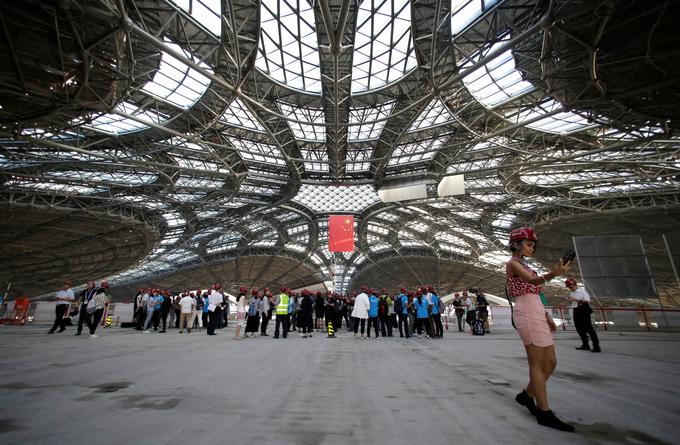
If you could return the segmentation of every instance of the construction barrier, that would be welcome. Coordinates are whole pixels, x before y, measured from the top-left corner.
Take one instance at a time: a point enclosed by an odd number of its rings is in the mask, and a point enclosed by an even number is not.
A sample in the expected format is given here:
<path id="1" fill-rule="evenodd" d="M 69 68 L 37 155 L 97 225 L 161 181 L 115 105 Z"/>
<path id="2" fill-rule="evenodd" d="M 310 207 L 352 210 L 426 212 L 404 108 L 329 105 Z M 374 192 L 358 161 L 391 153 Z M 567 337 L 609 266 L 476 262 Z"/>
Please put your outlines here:
<path id="1" fill-rule="evenodd" d="M 328 333 L 327 338 L 336 338 L 332 321 L 329 321 L 328 326 Z"/>

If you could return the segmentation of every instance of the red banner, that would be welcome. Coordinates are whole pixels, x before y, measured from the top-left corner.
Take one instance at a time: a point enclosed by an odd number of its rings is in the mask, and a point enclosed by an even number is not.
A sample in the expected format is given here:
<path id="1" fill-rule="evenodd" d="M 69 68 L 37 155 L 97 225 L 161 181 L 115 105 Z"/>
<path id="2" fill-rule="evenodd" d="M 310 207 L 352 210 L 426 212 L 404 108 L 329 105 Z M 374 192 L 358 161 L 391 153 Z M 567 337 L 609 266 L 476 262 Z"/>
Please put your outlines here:
<path id="1" fill-rule="evenodd" d="M 335 215 L 333 216 L 329 216 L 329 250 L 332 252 L 352 252 L 355 250 L 354 241 L 354 216 L 340 215 Z"/>

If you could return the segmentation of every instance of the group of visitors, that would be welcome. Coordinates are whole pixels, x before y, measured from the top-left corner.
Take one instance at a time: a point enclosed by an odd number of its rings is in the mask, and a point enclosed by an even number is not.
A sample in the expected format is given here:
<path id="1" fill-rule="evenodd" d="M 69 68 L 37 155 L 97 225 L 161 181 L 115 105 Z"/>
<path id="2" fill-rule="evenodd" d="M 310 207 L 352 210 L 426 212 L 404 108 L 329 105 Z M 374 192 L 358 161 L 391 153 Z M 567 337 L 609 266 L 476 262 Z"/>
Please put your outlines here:
<path id="1" fill-rule="evenodd" d="M 89 338 L 97 338 L 96 330 L 102 318 L 105 307 L 110 302 L 106 292 L 109 287 L 109 283 L 104 280 L 98 288 L 94 281 L 87 282 L 86 289 L 80 292 L 77 302 L 69 281 L 65 281 L 61 290 L 57 292 L 56 298 L 57 302 L 55 309 L 55 320 L 53 325 L 48 334 L 60 333 L 64 331 L 71 316 L 79 315 L 76 336 L 82 335 L 83 325 L 86 324 L 89 330 Z M 70 306 L 76 302 L 76 307 L 73 311 L 69 312 Z"/>
<path id="2" fill-rule="evenodd" d="M 174 311 L 174 326 L 181 333 L 206 327 L 208 335 L 213 335 L 215 330 L 227 326 L 232 307 L 236 315 L 235 339 L 268 335 L 269 321 L 276 315 L 274 338 L 287 338 L 288 332 L 297 331 L 302 338 L 311 337 L 314 331 L 332 334 L 344 328 L 352 332 L 359 338 L 371 338 L 371 330 L 376 338 L 396 336 L 398 330 L 400 338 L 409 338 L 414 335 L 435 339 L 443 337 L 444 331 L 441 315 L 447 313 L 448 309 L 432 286 L 426 286 L 412 291 L 402 288 L 395 294 L 391 294 L 384 288 L 380 291 L 363 286 L 360 293 L 354 292 L 350 295 L 342 295 L 328 291 L 325 295 L 320 291 L 314 293 L 306 289 L 295 293 L 284 286 L 274 295 L 268 287 L 263 289 L 240 287 L 235 304 L 231 303 L 219 284 L 215 284 L 209 291 L 187 291 L 175 296 L 157 289 L 140 289 L 134 299 L 135 323 L 138 330 L 148 333 L 153 329 L 161 333 L 167 332 L 167 318 Z M 465 290 L 462 300 L 457 293 L 450 307 L 457 311 L 479 314 L 488 324 L 488 304 L 481 289 L 473 303 Z M 464 330 L 459 318 L 459 331 Z M 472 321 L 468 314 L 468 324 Z"/>

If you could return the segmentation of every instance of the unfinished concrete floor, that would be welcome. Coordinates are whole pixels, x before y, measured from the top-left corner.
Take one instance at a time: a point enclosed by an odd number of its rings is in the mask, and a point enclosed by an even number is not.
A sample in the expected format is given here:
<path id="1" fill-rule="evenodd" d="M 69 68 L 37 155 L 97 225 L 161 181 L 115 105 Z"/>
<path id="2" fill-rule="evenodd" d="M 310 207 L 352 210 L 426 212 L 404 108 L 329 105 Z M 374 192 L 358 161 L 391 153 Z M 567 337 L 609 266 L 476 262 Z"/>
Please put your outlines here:
<path id="1" fill-rule="evenodd" d="M 73 327 L 63 333 L 47 336 L 47 327 L 0 327 L 0 443 L 5 444 L 345 444 L 433 444 L 456 443 L 496 444 L 679 444 L 680 436 L 680 335 L 659 333 L 601 333 L 603 354 L 573 350 L 579 343 L 574 332 L 559 332 L 556 337 L 558 368 L 549 386 L 553 409 L 561 418 L 576 425 L 577 434 L 563 433 L 542 427 L 512 399 L 527 381 L 527 368 L 522 344 L 512 330 L 481 337 L 449 332 L 443 340 L 411 339 L 355 340 L 342 331 L 337 339 L 326 339 L 319 334 L 304 340 L 292 333 L 286 341 L 263 336 L 234 342 L 232 326 L 212 338 L 202 333 L 143 334 L 130 330 L 100 329 L 101 338 L 75 337 Z"/>

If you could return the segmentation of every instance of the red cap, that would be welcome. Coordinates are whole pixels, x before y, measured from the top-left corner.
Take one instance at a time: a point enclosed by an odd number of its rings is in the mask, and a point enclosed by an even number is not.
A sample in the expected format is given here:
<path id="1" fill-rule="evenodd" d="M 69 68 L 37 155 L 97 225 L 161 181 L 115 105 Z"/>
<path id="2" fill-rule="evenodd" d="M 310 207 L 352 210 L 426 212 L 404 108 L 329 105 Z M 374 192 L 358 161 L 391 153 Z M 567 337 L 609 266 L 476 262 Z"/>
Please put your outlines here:
<path id="1" fill-rule="evenodd" d="M 569 287 L 569 286 L 578 284 L 577 283 L 576 280 L 570 277 L 565 280 L 565 286 Z"/>
<path id="2" fill-rule="evenodd" d="M 239 292 L 243 293 L 247 292 L 247 287 L 245 286 L 241 286 L 240 285 Z"/>
<path id="3" fill-rule="evenodd" d="M 405 287 L 401 287 L 400 290 L 400 292 L 405 293 L 403 292 L 407 292 L 407 289 Z"/>
<path id="4" fill-rule="evenodd" d="M 253 288 L 251 292 L 252 295 L 255 296 L 258 294 L 258 290 L 257 288 Z"/>
<path id="5" fill-rule="evenodd" d="M 524 240 L 530 240 L 536 242 L 538 241 L 537 237 L 534 230 L 531 228 L 525 227 L 523 228 L 514 229 L 510 234 L 510 242 Z"/>
<path id="6" fill-rule="evenodd" d="M 215 289 L 216 290 L 221 288 L 221 285 L 217 283 L 213 285 L 213 289 Z"/>

